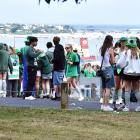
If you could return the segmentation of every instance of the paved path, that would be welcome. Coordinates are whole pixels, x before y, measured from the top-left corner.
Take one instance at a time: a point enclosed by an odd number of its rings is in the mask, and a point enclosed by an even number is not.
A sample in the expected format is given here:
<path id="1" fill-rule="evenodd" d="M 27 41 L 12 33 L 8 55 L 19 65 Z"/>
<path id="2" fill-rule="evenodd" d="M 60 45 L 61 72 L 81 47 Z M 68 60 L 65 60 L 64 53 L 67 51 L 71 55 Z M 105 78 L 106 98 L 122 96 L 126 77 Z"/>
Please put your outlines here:
<path id="1" fill-rule="evenodd" d="M 53 101 L 49 99 L 37 99 L 32 101 L 26 100 L 21 99 L 23 98 L 10 98 L 6 97 L 8 98 L 0 98 L 0 106 L 5 106 L 20 107 L 25 107 L 40 108 L 53 108 L 60 109 L 60 101 Z M 84 101 L 80 102 L 75 100 L 70 100 L 69 103 L 69 108 L 72 109 L 77 108 L 81 109 L 79 108 L 88 109 L 100 109 L 100 104 L 98 102 L 88 101 Z"/>
<path id="2" fill-rule="evenodd" d="M 49 99 L 37 99 L 32 101 L 26 100 L 21 99 L 23 98 L 10 98 L 6 97 L 8 98 L 0 98 L 0 106 L 18 107 L 22 107 L 37 108 L 51 108 L 58 109 L 62 108 L 60 106 L 60 101 L 53 101 Z M 69 109 L 82 109 L 99 110 L 100 108 L 100 103 L 97 101 L 82 101 L 82 102 L 75 100 L 70 100 L 69 103 Z M 133 111 L 136 105 L 132 103 L 131 104 L 131 110 Z"/>

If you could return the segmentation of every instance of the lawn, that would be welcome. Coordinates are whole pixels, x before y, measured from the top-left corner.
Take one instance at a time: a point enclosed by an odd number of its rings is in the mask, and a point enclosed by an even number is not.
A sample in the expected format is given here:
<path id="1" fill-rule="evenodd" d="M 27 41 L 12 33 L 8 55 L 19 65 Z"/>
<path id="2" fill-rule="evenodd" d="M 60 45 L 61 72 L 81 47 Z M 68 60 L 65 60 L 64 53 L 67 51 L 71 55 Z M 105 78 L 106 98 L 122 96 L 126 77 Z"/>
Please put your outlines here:
<path id="1" fill-rule="evenodd" d="M 131 112 L 127 113 L 113 113 L 99 111 L 79 110 L 68 111 L 68 110 L 41 109 L 21 108 L 14 108 L 0 107 L 0 140 L 140 140 L 140 113 Z"/>

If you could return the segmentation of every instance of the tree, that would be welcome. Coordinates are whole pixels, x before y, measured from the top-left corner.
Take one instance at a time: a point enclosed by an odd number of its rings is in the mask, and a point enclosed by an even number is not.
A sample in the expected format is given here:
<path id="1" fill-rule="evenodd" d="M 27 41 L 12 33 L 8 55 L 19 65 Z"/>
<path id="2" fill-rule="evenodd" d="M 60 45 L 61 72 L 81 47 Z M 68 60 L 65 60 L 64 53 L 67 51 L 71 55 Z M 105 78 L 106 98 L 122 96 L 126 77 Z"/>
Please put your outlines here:
<path id="1" fill-rule="evenodd" d="M 85 0 L 74 0 L 76 4 L 79 4 L 83 1 L 87 1 Z M 67 0 L 54 0 L 52 1 L 56 1 L 61 2 L 59 1 L 64 2 L 69 1 Z M 45 0 L 46 3 L 50 4 L 51 2 L 51 0 Z M 41 1 L 42 0 L 39 0 L 39 5 Z"/>

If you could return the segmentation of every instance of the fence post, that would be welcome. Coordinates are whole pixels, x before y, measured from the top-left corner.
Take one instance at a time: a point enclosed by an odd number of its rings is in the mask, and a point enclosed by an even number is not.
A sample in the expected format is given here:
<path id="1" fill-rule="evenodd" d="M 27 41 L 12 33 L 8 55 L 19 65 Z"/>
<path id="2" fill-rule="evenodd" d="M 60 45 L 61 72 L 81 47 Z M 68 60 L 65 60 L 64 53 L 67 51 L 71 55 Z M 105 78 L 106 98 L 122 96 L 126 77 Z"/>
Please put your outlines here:
<path id="1" fill-rule="evenodd" d="M 69 86 L 68 82 L 62 82 L 61 85 L 61 109 L 68 109 L 68 96 L 69 90 Z"/>

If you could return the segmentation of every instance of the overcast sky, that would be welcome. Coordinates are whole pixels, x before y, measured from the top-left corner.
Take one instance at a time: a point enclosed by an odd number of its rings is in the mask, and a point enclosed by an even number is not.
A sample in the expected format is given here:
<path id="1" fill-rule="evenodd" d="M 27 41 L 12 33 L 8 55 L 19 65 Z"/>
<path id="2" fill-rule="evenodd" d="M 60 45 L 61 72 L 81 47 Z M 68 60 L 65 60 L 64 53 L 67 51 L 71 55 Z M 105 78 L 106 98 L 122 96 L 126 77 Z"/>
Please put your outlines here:
<path id="1" fill-rule="evenodd" d="M 83 3 L 79 5 L 75 5 L 74 0 L 68 0 L 68 2 L 64 3 L 59 3 L 55 2 L 50 5 L 46 4 L 43 0 L 42 1 L 40 5 L 38 5 L 38 0 L 0 0 L 0 23 L 35 23 L 56 24 L 105 24 L 134 25 L 140 25 L 140 14 L 139 10 L 140 4 L 140 0 L 87 0 L 87 3 Z"/>

